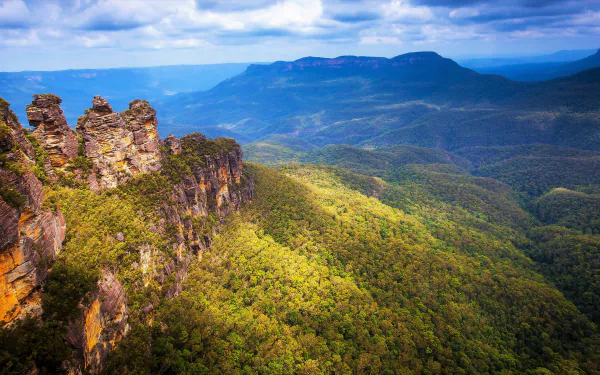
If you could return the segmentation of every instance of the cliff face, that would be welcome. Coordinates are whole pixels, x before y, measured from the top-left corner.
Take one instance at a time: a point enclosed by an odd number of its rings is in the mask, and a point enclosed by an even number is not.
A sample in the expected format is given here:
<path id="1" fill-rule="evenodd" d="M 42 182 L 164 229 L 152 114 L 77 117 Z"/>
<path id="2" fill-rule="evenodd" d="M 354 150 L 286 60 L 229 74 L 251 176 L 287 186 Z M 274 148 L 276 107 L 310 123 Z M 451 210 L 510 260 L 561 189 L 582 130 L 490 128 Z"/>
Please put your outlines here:
<path id="1" fill-rule="evenodd" d="M 94 188 L 97 182 L 98 188 L 113 188 L 126 181 L 135 174 L 160 170 L 160 154 L 157 127 L 156 113 L 146 101 L 137 100 L 131 103 L 129 109 L 122 116 L 113 111 L 109 103 L 97 95 L 92 102 L 93 106 L 85 115 L 79 118 L 76 131 L 83 137 L 86 157 L 92 161 L 93 169 L 90 185 Z"/>
<path id="2" fill-rule="evenodd" d="M 86 371 L 90 373 L 100 373 L 109 354 L 128 331 L 128 314 L 125 291 L 122 285 L 117 278 L 111 271 L 103 270 L 101 278 L 98 282 L 98 287 L 92 294 L 90 303 L 82 308 L 80 317 L 69 325 L 67 339 L 70 344 L 77 349 L 81 356 L 79 360 Z"/>
<path id="3" fill-rule="evenodd" d="M 184 160 L 191 157 L 204 162 L 192 165 L 189 171 L 181 176 L 181 181 L 174 185 L 169 201 L 175 204 L 162 206 L 162 214 L 170 225 L 177 228 L 176 245 L 178 257 L 165 266 L 162 277 L 166 277 L 175 274 L 175 282 L 167 293 L 168 299 L 176 296 L 181 290 L 182 283 L 187 273 L 187 268 L 194 256 L 209 249 L 213 238 L 218 230 L 218 224 L 231 212 L 239 209 L 241 204 L 251 201 L 253 197 L 254 183 L 243 176 L 242 153 L 240 146 L 231 140 L 218 145 L 201 134 L 195 133 L 179 139 L 172 135 L 164 139 L 168 154 Z"/>
<path id="4" fill-rule="evenodd" d="M 29 313 L 39 314 L 40 308 L 38 288 L 46 277 L 49 265 L 57 254 L 65 237 L 65 226 L 64 219 L 59 208 L 54 211 L 42 207 L 44 195 L 42 184 L 29 169 L 35 157 L 34 149 L 26 138 L 22 128 L 5 101 L 0 104 L 0 234 L 0 308 L 0 322 L 10 322 Z"/>
<path id="5" fill-rule="evenodd" d="M 41 286 L 65 238 L 65 221 L 59 207 L 44 208 L 42 183 L 31 170 L 36 164 L 36 155 L 46 155 L 44 167 L 49 190 L 66 186 L 72 189 L 90 189 L 98 192 L 130 183 L 133 189 L 146 180 L 160 181 L 157 207 L 137 207 L 151 210 L 149 229 L 174 251 L 147 245 L 137 245 L 128 251 L 139 256 L 127 269 L 118 261 L 100 270 L 101 275 L 95 287 L 81 299 L 74 318 L 65 322 L 67 333 L 65 339 L 78 355 L 63 364 L 63 369 L 76 373 L 100 373 L 105 365 L 108 355 L 129 330 L 128 298 L 150 286 L 162 298 L 174 298 L 180 293 L 190 265 L 202 252 L 209 250 L 212 240 L 225 216 L 253 198 L 253 182 L 243 175 L 241 147 L 231 139 L 207 140 L 205 136 L 195 133 L 179 139 L 171 135 L 162 142 L 158 136 L 156 113 L 146 100 L 133 100 L 129 109 L 121 114 L 114 112 L 108 102 L 100 97 L 94 97 L 92 108 L 78 120 L 77 131 L 83 140 L 85 154 L 80 154 L 78 135 L 69 128 L 60 107 L 61 99 L 52 95 L 37 95 L 27 110 L 29 122 L 35 129 L 29 138 L 37 141 L 32 145 L 6 102 L 0 102 L 0 180 L 1 184 L 0 217 L 0 320 L 10 323 L 32 311 L 41 317 Z M 124 287 L 118 278 L 141 272 L 141 282 Z M 136 319 L 151 319 L 154 307 L 149 303 L 136 312 Z M 104 240 L 122 242 L 127 234 L 119 233 Z M 136 180 L 136 175 L 155 172 Z M 67 184 L 68 179 L 78 180 L 76 184 Z"/>
<path id="6" fill-rule="evenodd" d="M 35 95 L 32 104 L 28 105 L 26 110 L 29 123 L 34 129 L 31 134 L 35 137 L 48 154 L 48 158 L 46 160 L 49 165 L 45 167 L 46 173 L 52 177 L 52 168 L 64 168 L 70 159 L 75 158 L 78 154 L 78 137 L 74 131 L 67 124 L 66 119 L 60 106 L 62 100 L 58 97 L 51 94 L 44 94 L 42 95 Z"/>

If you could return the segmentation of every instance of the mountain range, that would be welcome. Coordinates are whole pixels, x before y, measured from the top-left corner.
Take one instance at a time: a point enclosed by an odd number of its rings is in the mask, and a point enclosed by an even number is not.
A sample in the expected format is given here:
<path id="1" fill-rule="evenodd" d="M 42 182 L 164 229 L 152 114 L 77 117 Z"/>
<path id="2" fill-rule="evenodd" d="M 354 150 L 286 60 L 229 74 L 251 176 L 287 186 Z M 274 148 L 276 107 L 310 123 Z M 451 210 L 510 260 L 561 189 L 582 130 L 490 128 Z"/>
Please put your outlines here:
<path id="1" fill-rule="evenodd" d="M 231 136 L 246 144 L 276 134 L 299 137 L 319 146 L 330 144 L 346 144 L 375 147 L 403 144 L 451 149 L 469 146 L 485 146 L 530 143 L 547 143 L 562 146 L 600 150 L 598 137 L 598 95 L 600 88 L 600 69 L 591 69 L 549 81 L 528 83 L 513 81 L 498 75 L 479 74 L 433 52 L 403 54 L 392 59 L 346 56 L 333 59 L 306 58 L 290 62 L 277 62 L 270 65 L 252 65 L 243 73 L 224 81 L 209 91 L 177 95 L 156 104 L 169 129 L 177 134 L 197 129 L 212 136 Z"/>
<path id="2" fill-rule="evenodd" d="M 77 97 L 89 103 L 73 123 L 63 110 L 71 101 L 53 94 L 35 94 L 21 117 L 0 97 L 0 374 L 593 374 L 600 374 L 600 67 L 543 82 L 518 82 L 499 75 L 480 74 L 430 51 L 387 58 L 344 56 L 333 59 L 309 57 L 294 61 L 250 66 L 207 91 L 172 95 L 156 94 L 153 101 L 135 98 L 121 112 L 102 96 Z M 104 89 L 124 100 L 128 85 L 153 86 L 138 77 Z M 66 85 L 75 77 L 64 72 Z"/>
<path id="3" fill-rule="evenodd" d="M 573 61 L 530 63 L 512 64 L 488 67 L 473 68 L 482 74 L 498 74 L 517 81 L 540 81 L 547 80 L 574 74 L 587 69 L 595 68 L 600 66 L 600 50 L 582 59 Z"/>

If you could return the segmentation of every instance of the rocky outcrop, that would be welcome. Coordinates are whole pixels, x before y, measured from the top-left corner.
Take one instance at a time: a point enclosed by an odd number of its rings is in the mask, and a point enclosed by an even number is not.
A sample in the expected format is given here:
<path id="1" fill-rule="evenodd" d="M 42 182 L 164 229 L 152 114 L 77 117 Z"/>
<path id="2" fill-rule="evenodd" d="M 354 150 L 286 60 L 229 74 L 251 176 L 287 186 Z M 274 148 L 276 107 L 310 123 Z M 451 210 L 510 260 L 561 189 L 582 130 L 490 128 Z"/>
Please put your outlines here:
<path id="1" fill-rule="evenodd" d="M 60 177 L 50 181 L 59 185 L 68 182 L 66 177 L 80 178 L 75 188 L 81 188 L 84 176 L 92 190 L 112 188 L 126 182 L 135 174 L 159 171 L 169 184 L 164 190 L 164 198 L 155 209 L 157 220 L 150 223 L 150 231 L 163 235 L 166 241 L 171 240 L 173 252 L 142 245 L 138 247 L 139 257 L 132 267 L 141 273 L 141 282 L 129 288 L 157 286 L 165 298 L 174 298 L 180 293 L 189 268 L 195 258 L 210 248 L 212 240 L 225 216 L 253 198 L 253 181 L 243 174 L 241 147 L 231 139 L 208 140 L 203 134 L 194 133 L 179 139 L 171 134 L 162 144 L 157 132 L 156 113 L 146 101 L 136 100 L 130 103 L 130 108 L 121 114 L 114 112 L 106 100 L 95 96 L 92 108 L 78 120 L 77 130 L 83 139 L 85 158 L 78 156 L 78 138 L 68 127 L 59 106 L 61 99 L 51 95 L 38 95 L 28 109 L 28 119 L 35 128 L 33 135 L 37 141 L 31 144 L 7 103 L 0 101 L 0 293 L 0 321 L 11 322 L 29 312 L 41 313 L 39 289 L 65 237 L 65 221 L 58 207 L 44 208 L 42 184 L 29 169 L 36 164 L 36 152 L 47 151 L 49 171 Z M 80 301 L 78 317 L 68 322 L 66 339 L 79 355 L 63 363 L 63 367 L 74 373 L 101 373 L 109 354 L 128 331 L 127 291 L 119 281 L 120 266 L 116 264 L 103 271 L 96 288 Z M 138 314 L 151 320 L 153 306 L 149 302 Z M 128 234 L 118 233 L 106 240 L 123 242 Z"/>
<path id="2" fill-rule="evenodd" d="M 0 322 L 10 322 L 29 313 L 39 313 L 41 308 L 39 301 L 38 288 L 46 277 L 49 265 L 54 259 L 60 248 L 65 236 L 65 221 L 59 209 L 53 210 L 44 208 L 42 204 L 44 194 L 41 183 L 28 168 L 34 164 L 35 153 L 15 115 L 9 109 L 7 103 L 0 99 L 0 273 Z"/>
<path id="3" fill-rule="evenodd" d="M 171 154 L 178 155 L 181 153 L 182 149 L 181 142 L 175 135 L 171 134 L 170 134 L 165 138 L 164 143 L 165 145 L 168 149 Z"/>
<path id="4" fill-rule="evenodd" d="M 80 317 L 69 325 L 67 339 L 72 346 L 77 349 L 81 356 L 80 361 L 86 372 L 94 374 L 100 373 L 110 352 L 128 331 L 128 315 L 125 291 L 122 285 L 111 271 L 103 270 L 101 278 L 98 282 L 98 287 L 90 297 L 91 303 L 85 306 L 81 306 L 82 313 Z"/>
<path id="5" fill-rule="evenodd" d="M 238 210 L 241 204 L 253 200 L 254 182 L 243 176 L 242 151 L 239 145 L 232 140 L 218 148 L 216 152 L 201 151 L 216 149 L 210 146 L 215 141 L 209 140 L 202 134 L 195 133 L 185 136 L 180 140 L 171 135 L 164 141 L 172 154 L 180 154 L 185 149 L 189 152 L 200 152 L 199 159 L 205 161 L 191 168 L 191 175 L 182 176 L 182 181 L 175 186 L 173 200 L 179 204 L 175 207 L 165 207 L 165 216 L 179 227 L 183 242 L 196 253 L 207 250 L 210 246 L 214 228 L 209 228 L 205 225 L 199 230 L 194 224 L 194 217 L 210 218 L 211 213 L 218 222 L 233 211 Z"/>
<path id="6" fill-rule="evenodd" d="M 160 140 L 157 129 L 158 123 L 156 116 L 156 112 L 146 100 L 136 99 L 130 103 L 129 108 L 120 115 L 124 119 L 127 129 L 133 133 L 133 144 L 137 151 L 141 167 L 141 172 L 150 171 L 155 171 L 160 169 Z"/>
<path id="7" fill-rule="evenodd" d="M 48 154 L 47 162 L 48 164 L 45 169 L 48 175 L 52 176 L 52 168 L 64 168 L 70 159 L 75 158 L 78 154 L 78 136 L 69 126 L 63 113 L 60 107 L 61 99 L 57 96 L 50 94 L 44 94 L 40 95 L 35 95 L 31 104 L 26 107 L 28 121 L 31 126 L 35 128 L 31 133 L 37 140 L 43 148 Z"/>
<path id="8" fill-rule="evenodd" d="M 92 161 L 93 174 L 89 185 L 94 186 L 96 181 L 98 188 L 114 188 L 120 183 L 126 182 L 130 177 L 136 174 L 159 170 L 161 166 L 156 114 L 147 102 L 138 100 L 131 102 L 129 110 L 120 115 L 113 111 L 109 103 L 97 95 L 92 102 L 93 106 L 86 114 L 78 119 L 77 131 L 83 138 L 86 157 Z"/>

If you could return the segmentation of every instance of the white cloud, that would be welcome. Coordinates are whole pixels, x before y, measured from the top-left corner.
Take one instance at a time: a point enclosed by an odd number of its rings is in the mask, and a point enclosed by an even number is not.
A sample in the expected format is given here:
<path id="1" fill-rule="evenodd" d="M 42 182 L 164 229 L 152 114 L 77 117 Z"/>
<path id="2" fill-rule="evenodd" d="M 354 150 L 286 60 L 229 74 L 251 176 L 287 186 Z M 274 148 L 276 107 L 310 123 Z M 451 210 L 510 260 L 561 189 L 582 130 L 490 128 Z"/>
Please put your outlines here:
<path id="1" fill-rule="evenodd" d="M 3 2 L 0 2 L 0 28 L 21 27 L 27 24 L 29 20 L 29 10 L 23 0 L 7 0 Z"/>
<path id="2" fill-rule="evenodd" d="M 449 15 L 451 19 L 452 18 L 459 19 L 475 17 L 479 16 L 480 14 L 479 10 L 476 8 L 459 8 L 451 11 Z"/>
<path id="3" fill-rule="evenodd" d="M 112 47 L 114 43 L 108 36 L 100 34 L 101 35 L 87 36 L 80 36 L 75 39 L 79 45 L 83 46 L 87 48 Z"/>
<path id="4" fill-rule="evenodd" d="M 19 30 L 5 30 L 0 33 L 0 46 L 9 47 L 24 47 L 33 46 L 39 43 L 40 41 L 38 34 L 39 33 L 34 30 L 23 31 Z"/>
<path id="5" fill-rule="evenodd" d="M 395 0 L 383 6 L 383 10 L 386 18 L 396 21 L 413 22 L 423 22 L 432 20 L 434 17 L 433 13 L 428 7 L 420 6 L 412 6 L 408 1 L 400 0 Z"/>
<path id="6" fill-rule="evenodd" d="M 270 51 L 269 56 L 299 56 L 317 51 L 349 53 L 385 53 L 387 45 L 402 45 L 404 50 L 419 50 L 424 43 L 431 49 L 452 44 L 459 50 L 469 44 L 494 40 L 512 45 L 518 39 L 539 41 L 556 37 L 593 39 L 600 34 L 600 3 L 596 0 L 579 0 L 586 5 L 569 12 L 545 14 L 548 9 L 543 7 L 525 7 L 518 1 L 495 3 L 490 0 L 477 2 L 461 1 L 462 6 L 452 6 L 451 2 L 435 2 L 440 6 L 425 6 L 426 1 L 404 0 L 41 0 L 0 0 L 0 46 L 4 49 L 16 47 L 36 52 L 40 49 L 68 52 L 85 49 L 87 54 L 97 48 L 112 48 L 111 53 L 124 55 L 131 51 L 160 54 L 170 50 L 184 55 L 195 49 L 208 51 L 202 55 L 213 62 L 217 55 L 239 60 L 249 58 L 239 52 L 245 47 L 251 54 L 255 51 Z M 564 7 L 566 3 L 555 2 L 553 7 Z M 268 60 L 259 54 L 254 61 Z"/>
<path id="7" fill-rule="evenodd" d="M 545 34 L 541 32 L 534 30 L 526 30 L 522 31 L 515 31 L 510 33 L 511 38 L 512 37 L 521 38 L 527 37 L 525 38 L 536 38 L 543 37 Z"/>
<path id="8" fill-rule="evenodd" d="M 151 24 L 159 21 L 163 18 L 167 16 L 181 5 L 194 5 L 188 1 L 180 1 L 176 0 L 168 1 L 121 0 L 101 0 L 87 8 L 73 19 L 75 25 L 82 28 L 104 30 L 112 30 L 129 29 Z"/>

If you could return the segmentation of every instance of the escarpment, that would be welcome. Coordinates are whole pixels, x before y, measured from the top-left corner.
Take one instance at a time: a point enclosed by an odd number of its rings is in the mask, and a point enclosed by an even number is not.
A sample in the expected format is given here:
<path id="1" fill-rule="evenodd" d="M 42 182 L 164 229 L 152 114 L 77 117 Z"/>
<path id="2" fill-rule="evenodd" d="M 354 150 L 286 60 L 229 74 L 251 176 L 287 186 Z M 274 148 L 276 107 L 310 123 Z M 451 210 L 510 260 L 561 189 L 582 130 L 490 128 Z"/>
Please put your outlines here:
<path id="1" fill-rule="evenodd" d="M 151 324 L 154 307 L 163 298 L 177 298 L 192 262 L 211 247 L 212 241 L 225 217 L 253 198 L 254 182 L 243 174 L 242 150 L 232 138 L 211 140 L 197 133 L 179 138 L 171 135 L 163 141 L 158 137 L 156 112 L 145 100 L 134 100 L 126 111 L 119 114 L 101 97 L 94 97 L 92 107 L 79 119 L 76 133 L 69 128 L 60 107 L 60 97 L 37 94 L 27 109 L 29 123 L 35 129 L 28 136 L 6 104 L 1 108 L 0 139 L 1 162 L 0 239 L 0 319 L 19 329 L 15 323 L 32 311 L 42 328 L 49 321 L 59 321 L 63 343 L 72 352 L 55 371 L 96 374 L 105 370 L 110 353 L 129 332 L 131 324 Z M 56 292 L 57 285 L 50 286 L 54 277 L 82 251 L 92 249 L 80 266 L 97 275 L 93 285 L 77 298 L 68 316 L 46 311 L 46 300 L 61 300 L 68 291 Z M 129 211 L 96 218 L 99 209 L 87 211 L 85 219 L 74 212 L 91 204 L 95 196 L 101 201 L 119 200 L 114 209 L 121 209 L 121 202 Z M 111 215 L 133 216 L 129 227 L 122 229 L 122 223 Z M 24 368 L 35 371 L 41 369 L 35 360 Z"/>
<path id="2" fill-rule="evenodd" d="M 34 164 L 35 153 L 15 115 L 9 108 L 7 103 L 0 99 L 0 315 L 0 322 L 6 323 L 22 317 L 28 313 L 39 314 L 41 308 L 39 294 L 39 287 L 46 278 L 49 266 L 56 256 L 65 237 L 65 222 L 60 209 L 53 210 L 43 206 L 44 194 L 42 184 L 29 168 Z"/>
<path id="3" fill-rule="evenodd" d="M 166 198 L 161 206 L 160 215 L 164 220 L 160 225 L 159 231 L 171 229 L 175 233 L 173 246 L 176 251 L 177 257 L 166 264 L 158 276 L 160 280 L 171 276 L 175 280 L 165 295 L 169 298 L 176 296 L 181 290 L 182 283 L 187 273 L 187 269 L 194 256 L 208 250 L 222 220 L 233 211 L 238 210 L 242 204 L 253 199 L 254 182 L 243 175 L 242 154 L 240 146 L 231 139 L 208 140 L 203 134 L 193 133 L 179 139 L 171 134 L 165 139 L 164 156 L 164 172 L 174 184 L 165 192 Z"/>

